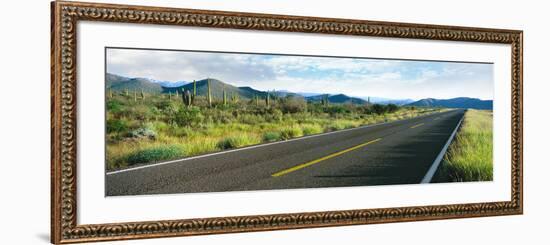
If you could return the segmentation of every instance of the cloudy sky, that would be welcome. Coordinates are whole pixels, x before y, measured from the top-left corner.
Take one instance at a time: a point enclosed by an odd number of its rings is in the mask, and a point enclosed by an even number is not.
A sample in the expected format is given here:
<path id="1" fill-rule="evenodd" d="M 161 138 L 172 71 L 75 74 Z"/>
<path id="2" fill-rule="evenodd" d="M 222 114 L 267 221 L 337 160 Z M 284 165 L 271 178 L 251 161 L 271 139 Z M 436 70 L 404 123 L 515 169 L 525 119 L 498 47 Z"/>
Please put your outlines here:
<path id="1" fill-rule="evenodd" d="M 248 86 L 261 90 L 285 90 L 295 92 L 326 93 L 333 94 L 343 93 L 351 96 L 362 97 L 370 96 L 397 99 L 447 98 L 462 97 L 471 97 L 485 99 L 493 99 L 493 64 L 445 62 L 393 60 L 354 58 L 315 57 L 280 55 L 248 54 L 197 52 L 126 49 L 108 48 L 106 53 L 107 72 L 129 77 L 142 77 L 165 81 L 186 81 L 199 80 L 207 77 L 214 78 L 236 86 Z"/>

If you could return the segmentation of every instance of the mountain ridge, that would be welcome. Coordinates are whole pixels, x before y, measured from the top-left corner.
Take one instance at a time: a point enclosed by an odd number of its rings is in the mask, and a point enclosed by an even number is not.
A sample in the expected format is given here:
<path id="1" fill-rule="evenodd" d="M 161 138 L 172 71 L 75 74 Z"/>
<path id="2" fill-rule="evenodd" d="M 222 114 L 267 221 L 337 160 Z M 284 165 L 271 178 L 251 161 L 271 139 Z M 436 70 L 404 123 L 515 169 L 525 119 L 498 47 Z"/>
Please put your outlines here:
<path id="1" fill-rule="evenodd" d="M 137 91 L 142 91 L 152 93 L 173 93 L 187 91 L 193 92 L 193 88 L 196 84 L 197 94 L 203 96 L 207 94 L 208 87 L 207 84 L 210 79 L 211 93 L 212 97 L 219 99 L 223 98 L 223 90 L 225 89 L 226 95 L 229 100 L 233 96 L 248 99 L 253 99 L 257 96 L 263 98 L 269 93 L 272 97 L 281 97 L 292 96 L 304 98 L 306 101 L 319 103 L 328 97 L 329 103 L 362 105 L 373 104 L 394 104 L 402 106 L 436 107 L 457 108 L 486 109 L 493 109 L 493 100 L 482 100 L 475 98 L 463 97 L 459 97 L 448 99 L 442 99 L 426 98 L 415 101 L 408 99 L 390 99 L 378 97 L 355 97 L 340 93 L 338 94 L 329 94 L 309 93 L 299 92 L 297 93 L 286 90 L 263 91 L 247 86 L 238 87 L 214 78 L 207 78 L 187 83 L 182 80 L 179 86 L 172 86 L 179 84 L 173 83 L 168 86 L 162 86 L 164 82 L 147 78 L 132 78 L 110 73 L 105 75 L 106 81 L 106 87 L 112 90 L 121 92 L 126 90 Z"/>
<path id="2" fill-rule="evenodd" d="M 458 108 L 473 109 L 480 109 L 493 110 L 493 100 L 483 100 L 475 98 L 465 97 L 455 97 L 457 98 L 445 99 L 441 99 L 427 98 L 416 101 L 412 103 L 406 104 L 406 106 L 432 107 Z"/>

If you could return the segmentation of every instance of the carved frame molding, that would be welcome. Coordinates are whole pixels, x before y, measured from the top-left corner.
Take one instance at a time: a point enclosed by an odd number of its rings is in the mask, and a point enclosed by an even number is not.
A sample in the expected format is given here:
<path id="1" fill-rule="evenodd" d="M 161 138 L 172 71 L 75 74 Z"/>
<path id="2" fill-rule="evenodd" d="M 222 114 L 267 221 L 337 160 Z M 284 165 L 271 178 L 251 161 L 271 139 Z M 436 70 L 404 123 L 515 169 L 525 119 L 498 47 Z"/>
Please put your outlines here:
<path id="1" fill-rule="evenodd" d="M 185 9 L 57 1 L 51 4 L 52 27 L 51 53 L 51 243 L 66 243 L 178 236 L 255 231 L 382 223 L 442 219 L 519 214 L 523 213 L 523 125 L 522 81 L 523 59 L 523 31 L 404 23 L 310 17 Z M 493 43 L 511 44 L 512 113 L 511 162 L 511 201 L 423 206 L 296 213 L 210 218 L 82 225 L 77 225 L 77 181 L 76 177 L 77 101 L 76 87 L 77 55 L 77 25 L 79 21 L 121 22 L 130 23 L 170 25 L 222 28 L 365 36 Z"/>

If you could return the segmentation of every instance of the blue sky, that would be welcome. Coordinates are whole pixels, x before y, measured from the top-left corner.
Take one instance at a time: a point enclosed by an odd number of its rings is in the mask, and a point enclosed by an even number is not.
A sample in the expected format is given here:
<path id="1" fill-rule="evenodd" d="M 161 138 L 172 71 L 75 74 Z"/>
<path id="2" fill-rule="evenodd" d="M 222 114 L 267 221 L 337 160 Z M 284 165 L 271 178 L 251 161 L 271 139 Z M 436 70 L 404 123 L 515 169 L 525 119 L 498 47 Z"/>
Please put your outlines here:
<path id="1" fill-rule="evenodd" d="M 462 97 L 471 97 L 485 99 L 493 99 L 493 64 L 446 62 L 375 59 L 296 56 L 280 55 L 246 54 L 125 49 L 116 49 L 108 48 L 107 53 L 107 72 L 130 77 L 143 77 L 166 81 L 189 81 L 212 77 L 236 86 L 248 86 L 262 90 L 286 90 L 294 92 L 327 93 L 334 94 L 343 93 L 351 96 L 362 97 L 370 96 L 397 99 L 447 98 Z"/>

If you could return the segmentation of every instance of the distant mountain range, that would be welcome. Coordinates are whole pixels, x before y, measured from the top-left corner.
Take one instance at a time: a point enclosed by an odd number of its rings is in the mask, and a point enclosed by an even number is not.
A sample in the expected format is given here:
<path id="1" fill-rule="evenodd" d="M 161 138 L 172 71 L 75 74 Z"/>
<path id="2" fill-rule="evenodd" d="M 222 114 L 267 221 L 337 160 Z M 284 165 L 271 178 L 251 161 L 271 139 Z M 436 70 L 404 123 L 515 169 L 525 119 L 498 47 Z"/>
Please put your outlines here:
<path id="1" fill-rule="evenodd" d="M 343 94 L 330 94 L 308 93 L 302 92 L 296 93 L 285 90 L 280 90 L 276 91 L 269 91 L 269 94 L 276 97 L 284 97 L 288 96 L 301 97 L 307 101 L 316 102 L 320 102 L 328 96 L 329 103 L 341 104 L 350 103 L 360 105 L 365 105 L 370 101 L 371 104 L 390 104 L 425 107 L 469 108 L 476 109 L 492 109 L 493 105 L 492 100 L 482 100 L 474 98 L 461 97 L 450 99 L 437 99 L 429 98 L 416 101 L 409 99 L 393 99 L 377 97 L 362 97 L 364 98 L 353 97 Z M 115 91 L 124 91 L 127 89 L 131 91 L 143 91 L 149 93 L 172 93 L 186 91 L 193 91 L 194 84 L 191 82 L 180 81 L 174 82 L 160 81 L 147 78 L 131 78 L 109 73 L 106 73 L 106 88 Z M 237 95 L 241 98 L 252 99 L 256 96 L 265 97 L 268 91 L 263 91 L 248 87 L 239 87 L 228 84 L 216 79 L 210 78 L 211 93 L 214 98 L 222 99 L 223 95 L 223 89 L 225 89 L 227 96 Z M 207 93 L 207 79 L 203 79 L 196 81 L 197 94 L 203 95 Z"/>
<path id="2" fill-rule="evenodd" d="M 436 99 L 430 98 L 424 99 L 411 103 L 407 104 L 407 106 L 432 107 L 460 108 L 483 109 L 492 110 L 493 106 L 493 100 L 482 100 L 475 98 L 461 97 L 456 98 L 448 99 Z"/>
<path id="3" fill-rule="evenodd" d="M 160 84 L 151 82 L 149 79 L 143 78 L 130 78 L 112 74 L 107 73 L 106 78 L 106 87 L 115 91 L 123 91 L 127 89 L 131 91 L 135 90 L 139 91 L 143 90 L 144 92 L 151 93 L 158 93 L 162 92 L 163 88 Z"/>
<path id="4" fill-rule="evenodd" d="M 227 96 L 237 95 L 241 98 L 251 99 L 255 96 L 265 96 L 266 92 L 262 91 L 256 90 L 250 87 L 237 87 L 223 82 L 217 79 L 210 78 L 210 86 L 211 94 L 213 98 L 223 98 L 223 90 L 225 89 Z M 175 93 L 177 90 L 180 94 L 183 91 L 188 91 L 192 92 L 195 86 L 196 86 L 197 94 L 202 95 L 207 94 L 208 86 L 208 79 L 204 79 L 196 81 L 196 85 L 192 82 L 182 86 L 176 87 L 163 87 L 162 93 Z"/>
<path id="5" fill-rule="evenodd" d="M 331 103 L 348 103 L 357 104 L 367 104 L 367 101 L 359 98 L 353 97 L 348 96 L 343 94 L 330 95 L 326 94 L 322 94 L 320 95 L 310 96 L 304 98 L 308 101 L 317 102 L 321 102 L 327 95 L 328 97 L 328 101 Z"/>
<path id="6" fill-rule="evenodd" d="M 190 83 L 185 81 L 177 81 L 173 82 L 169 81 L 164 81 L 156 80 L 148 78 L 131 78 L 109 73 L 106 73 L 106 79 L 107 87 L 116 90 L 123 90 L 127 89 L 131 90 L 136 89 L 142 90 L 149 92 L 161 92 L 163 87 L 178 87 Z"/>

